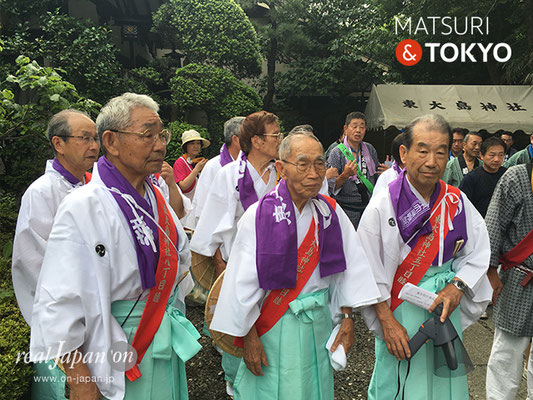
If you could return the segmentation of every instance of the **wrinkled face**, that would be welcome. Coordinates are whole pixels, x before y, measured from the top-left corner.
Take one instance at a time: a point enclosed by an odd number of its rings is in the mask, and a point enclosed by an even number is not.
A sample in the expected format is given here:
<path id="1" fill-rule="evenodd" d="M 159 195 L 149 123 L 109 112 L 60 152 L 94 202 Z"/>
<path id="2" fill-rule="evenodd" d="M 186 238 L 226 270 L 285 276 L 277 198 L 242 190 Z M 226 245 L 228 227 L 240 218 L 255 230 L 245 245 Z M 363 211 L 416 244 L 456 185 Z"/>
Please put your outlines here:
<path id="1" fill-rule="evenodd" d="M 265 136 L 255 136 L 251 139 L 257 140 L 258 148 L 259 151 L 273 160 L 278 158 L 278 152 L 280 144 L 282 140 L 280 133 L 280 128 L 277 122 L 272 122 L 274 123 L 265 124 Z"/>
<path id="2" fill-rule="evenodd" d="M 464 144 L 464 135 L 460 134 L 461 133 L 454 132 L 453 134 L 452 147 L 451 149 L 453 154 L 458 155 L 463 152 Z"/>
<path id="3" fill-rule="evenodd" d="M 280 160 L 276 162 L 281 177 L 287 182 L 287 186 L 291 195 L 293 202 L 305 202 L 318 194 L 325 176 L 325 168 L 317 170 L 313 163 L 317 162 L 325 166 L 325 160 L 322 146 L 314 139 L 307 137 L 295 139 L 292 143 L 290 156 L 284 162 Z"/>
<path id="4" fill-rule="evenodd" d="M 349 124 L 344 126 L 344 132 L 347 138 L 349 143 L 353 146 L 357 146 L 363 141 L 366 131 L 366 122 L 362 119 L 352 119 Z"/>
<path id="5" fill-rule="evenodd" d="M 486 150 L 485 155 L 480 155 L 483 162 L 483 166 L 485 170 L 491 173 L 497 172 L 502 165 L 505 155 L 505 149 L 500 145 L 495 145 L 490 147 Z"/>
<path id="6" fill-rule="evenodd" d="M 464 152 L 468 154 L 471 157 L 479 158 L 482 140 L 482 138 L 481 137 L 474 135 L 470 135 L 472 136 L 469 136 L 468 140 L 465 144 L 464 148 Z"/>
<path id="7" fill-rule="evenodd" d="M 129 177 L 145 177 L 151 174 L 161 171 L 162 165 L 166 152 L 166 146 L 160 138 L 154 142 L 134 134 L 125 134 L 117 133 L 119 139 L 118 160 L 126 170 Z M 157 113 L 146 107 L 137 107 L 132 110 L 130 120 L 130 125 L 124 128 L 123 131 L 136 132 L 141 133 L 147 130 L 147 136 L 157 135 L 163 130 L 163 125 Z"/>
<path id="8" fill-rule="evenodd" d="M 421 123 L 415 126 L 413 130 L 413 141 L 409 150 L 404 145 L 400 146 L 400 153 L 402 161 L 405 164 L 408 178 L 412 185 L 421 193 L 425 191 L 432 190 L 444 174 L 448 157 L 449 147 L 449 137 L 447 133 L 429 129 L 426 124 Z"/>
<path id="9" fill-rule="evenodd" d="M 512 136 L 506 134 L 502 134 L 501 136 L 501 140 L 505 143 L 506 147 L 506 151 L 507 150 L 511 147 L 513 143 L 513 139 Z"/>
<path id="10" fill-rule="evenodd" d="M 100 145 L 95 123 L 89 118 L 83 115 L 74 113 L 68 116 L 68 122 L 71 131 L 69 136 L 82 136 L 88 138 L 89 140 L 77 137 L 73 137 L 66 139 L 62 139 L 60 149 L 55 148 L 64 158 L 67 165 L 78 170 L 86 171 L 91 168 L 98 157 Z"/>
<path id="11" fill-rule="evenodd" d="M 201 151 L 202 147 L 202 141 L 200 140 L 196 140 L 186 143 L 186 151 L 188 155 L 192 158 L 196 158 Z"/>

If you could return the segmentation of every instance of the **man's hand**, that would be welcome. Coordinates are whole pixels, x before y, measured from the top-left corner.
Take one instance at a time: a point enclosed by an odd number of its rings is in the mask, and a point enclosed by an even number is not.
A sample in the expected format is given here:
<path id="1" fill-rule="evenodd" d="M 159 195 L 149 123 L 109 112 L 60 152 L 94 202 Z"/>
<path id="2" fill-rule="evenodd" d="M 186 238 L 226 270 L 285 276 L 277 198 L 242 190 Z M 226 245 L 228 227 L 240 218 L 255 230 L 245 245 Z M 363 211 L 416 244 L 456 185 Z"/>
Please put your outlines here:
<path id="1" fill-rule="evenodd" d="M 331 347 L 331 352 L 335 352 L 339 344 L 343 345 L 345 352 L 347 355 L 355 340 L 354 327 L 354 321 L 350 318 L 344 318 L 341 323 L 339 331 Z"/>
<path id="2" fill-rule="evenodd" d="M 195 165 L 194 170 L 198 173 L 202 171 L 205 165 L 208 161 L 208 159 L 206 158 L 202 160 Z"/>
<path id="3" fill-rule="evenodd" d="M 388 351 L 399 360 L 401 360 L 412 357 L 409 347 L 409 337 L 406 330 L 395 318 L 387 302 L 382 302 L 374 305 L 374 306 L 382 327 L 384 338 Z"/>
<path id="4" fill-rule="evenodd" d="M 327 180 L 338 177 L 339 176 L 338 169 L 334 167 L 329 167 L 326 171 L 326 178 Z"/>
<path id="5" fill-rule="evenodd" d="M 95 382 L 91 382 L 89 379 L 89 382 L 79 383 L 75 385 L 69 384 L 70 388 L 70 395 L 69 400 L 102 400 L 102 396 Z"/>
<path id="6" fill-rule="evenodd" d="M 345 166 L 343 171 L 341 174 L 341 176 L 348 178 L 356 174 L 357 172 L 357 164 L 356 160 L 352 160 L 354 161 L 349 161 Z"/>
<path id="7" fill-rule="evenodd" d="M 268 364 L 265 352 L 262 344 L 258 336 L 255 326 L 253 326 L 248 334 L 244 338 L 244 350 L 243 359 L 248 369 L 256 376 L 263 376 L 261 364 L 268 367 Z"/>
<path id="8" fill-rule="evenodd" d="M 81 351 L 78 349 L 61 357 L 66 374 L 66 381 L 70 388 L 70 400 L 101 400 L 102 396 L 96 384 L 91 377 L 90 371 L 86 364 L 82 361 L 83 357 Z"/>
<path id="9" fill-rule="evenodd" d="M 488 271 L 487 272 L 487 276 L 491 285 L 493 290 L 492 303 L 494 305 L 495 305 L 501 291 L 503 287 L 503 285 L 497 271 L 497 267 L 489 267 Z"/>
<path id="10" fill-rule="evenodd" d="M 387 154 L 385 162 L 378 165 L 377 170 L 378 175 L 380 175 L 387 170 L 390 169 L 390 166 L 386 164 L 389 163 L 392 161 L 392 157 L 391 157 L 388 155 Z"/>
<path id="11" fill-rule="evenodd" d="M 432 313 L 439 303 L 443 303 L 443 310 L 440 319 L 441 322 L 444 323 L 447 317 L 452 314 L 459 304 L 463 293 L 452 284 L 450 283 L 443 289 L 437 294 L 437 297 L 429 308 L 429 312 Z"/>
<path id="12" fill-rule="evenodd" d="M 169 187 L 176 184 L 174 178 L 173 168 L 168 163 L 164 161 L 162 165 L 162 168 L 160 174 Z"/>

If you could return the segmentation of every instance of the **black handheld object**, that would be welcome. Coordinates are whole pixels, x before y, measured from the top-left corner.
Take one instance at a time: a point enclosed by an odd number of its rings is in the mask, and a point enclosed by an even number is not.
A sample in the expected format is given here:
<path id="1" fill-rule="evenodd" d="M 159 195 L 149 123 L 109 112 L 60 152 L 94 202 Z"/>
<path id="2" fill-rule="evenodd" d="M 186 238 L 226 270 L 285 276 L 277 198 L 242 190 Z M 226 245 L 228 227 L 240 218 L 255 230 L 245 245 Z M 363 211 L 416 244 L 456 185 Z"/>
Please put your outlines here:
<path id="1" fill-rule="evenodd" d="M 432 340 L 434 347 L 441 347 L 448 367 L 451 370 L 456 370 L 458 367 L 458 361 L 454 345 L 454 341 L 458 336 L 457 332 L 448 317 L 443 324 L 440 320 L 443 308 L 442 303 L 435 308 L 433 317 L 423 323 L 416 334 L 409 340 L 409 346 L 412 358 L 422 345 Z"/>

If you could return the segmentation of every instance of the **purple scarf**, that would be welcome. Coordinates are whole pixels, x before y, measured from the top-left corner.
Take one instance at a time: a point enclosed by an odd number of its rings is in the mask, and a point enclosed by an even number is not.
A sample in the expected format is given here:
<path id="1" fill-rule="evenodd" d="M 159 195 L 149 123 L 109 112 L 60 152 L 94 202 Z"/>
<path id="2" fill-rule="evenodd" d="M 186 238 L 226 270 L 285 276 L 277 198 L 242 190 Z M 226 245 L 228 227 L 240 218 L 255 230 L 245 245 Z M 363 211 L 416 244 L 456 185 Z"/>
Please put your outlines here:
<path id="1" fill-rule="evenodd" d="M 259 284 L 262 289 L 269 290 L 292 288 L 296 287 L 297 267 L 297 230 L 294 206 L 286 182 L 282 179 L 275 189 L 260 200 L 257 211 L 255 223 L 256 233 L 256 259 Z M 320 274 L 321 278 L 344 271 L 347 267 L 343 249 L 342 234 L 337 214 L 330 204 L 320 194 L 311 201 L 329 209 L 329 215 L 323 216 L 316 205 L 311 205 L 316 209 L 318 217 L 318 240 L 320 251 Z"/>
<path id="2" fill-rule="evenodd" d="M 143 291 L 155 286 L 155 272 L 159 256 L 158 231 L 156 224 L 141 211 L 137 210 L 133 210 L 129 203 L 119 193 L 111 192 L 128 223 L 134 242 Z M 153 217 L 154 217 L 153 209 L 146 199 L 140 195 L 108 159 L 103 155 L 97 162 L 99 175 L 104 184 L 109 188 L 115 188 L 143 209 Z M 149 183 L 149 178 L 145 181 Z"/>
<path id="3" fill-rule="evenodd" d="M 249 206 L 253 204 L 258 201 L 258 197 L 254 187 L 254 184 L 249 171 L 247 167 L 247 160 L 246 156 L 243 151 L 239 164 L 237 188 L 239 192 L 239 197 L 244 210 L 247 210 Z"/>
<path id="4" fill-rule="evenodd" d="M 61 175 L 70 183 L 74 186 L 78 185 L 78 184 L 82 183 L 66 169 L 65 169 L 59 161 L 54 157 L 52 165 L 53 169 L 55 170 Z"/>
<path id="5" fill-rule="evenodd" d="M 395 180 L 390 183 L 388 187 L 400 234 L 404 242 L 413 249 L 419 236 L 429 234 L 432 228 L 429 222 L 431 211 L 440 193 L 440 182 L 436 184 L 435 190 L 431 196 L 428 206 L 424 205 L 413 192 L 407 181 L 406 171 L 404 168 Z M 462 239 L 464 240 L 463 248 L 466 243 L 467 239 L 466 221 L 464 209 L 464 204 L 461 198 L 457 213 L 453 220 L 453 230 L 449 231 L 444 241 L 444 249 L 443 258 L 444 262 L 450 260 L 453 256 L 456 241 Z M 438 256 L 434 260 L 438 260 Z"/>
<path id="6" fill-rule="evenodd" d="M 399 175 L 402 170 L 396 161 L 393 161 L 392 168 L 396 171 L 397 175 L 398 173 Z"/>
<path id="7" fill-rule="evenodd" d="M 234 161 L 225 143 L 223 145 L 220 150 L 220 164 L 222 167 L 231 162 Z"/>

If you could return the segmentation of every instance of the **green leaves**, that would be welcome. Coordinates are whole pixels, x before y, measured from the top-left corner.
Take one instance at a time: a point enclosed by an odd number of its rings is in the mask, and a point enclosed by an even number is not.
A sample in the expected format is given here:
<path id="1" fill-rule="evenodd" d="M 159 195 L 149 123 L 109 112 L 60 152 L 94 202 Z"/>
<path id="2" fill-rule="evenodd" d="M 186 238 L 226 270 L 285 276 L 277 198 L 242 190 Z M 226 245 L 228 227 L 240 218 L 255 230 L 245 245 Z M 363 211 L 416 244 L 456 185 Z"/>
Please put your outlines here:
<path id="1" fill-rule="evenodd" d="M 260 109 L 262 102 L 256 91 L 239 80 L 228 70 L 212 66 L 194 64 L 190 64 L 177 70 L 175 75 L 170 81 L 173 102 L 183 117 L 193 110 L 202 110 L 207 114 L 209 131 L 213 140 L 212 148 L 218 149 L 222 142 L 223 125 L 226 120 L 238 115 L 245 116 Z"/>
<path id="2" fill-rule="evenodd" d="M 18 194 L 22 193 L 30 182 L 42 173 L 42 169 L 46 159 L 52 155 L 51 151 L 44 134 L 48 120 L 54 113 L 70 107 L 82 110 L 94 115 L 98 112 L 100 104 L 79 95 L 74 85 L 63 79 L 58 70 L 50 67 L 42 67 L 35 61 L 31 61 L 27 56 L 19 56 L 16 60 L 18 70 L 13 74 L 8 75 L 3 84 L 0 99 L 0 140 L 2 144 L 0 148 L 0 157 L 6 170 L 4 174 L 0 174 L 0 187 Z"/>
<path id="3" fill-rule="evenodd" d="M 232 0 L 170 0 L 159 8 L 153 16 L 153 32 L 160 34 L 172 47 L 185 52 L 188 62 L 210 64 L 231 69 L 238 77 L 253 76 L 260 74 L 261 62 L 258 40 L 255 31 L 248 18 L 241 8 Z"/>

